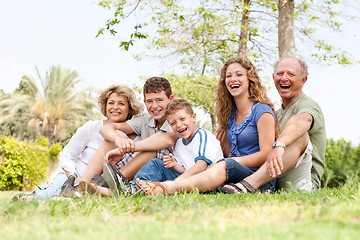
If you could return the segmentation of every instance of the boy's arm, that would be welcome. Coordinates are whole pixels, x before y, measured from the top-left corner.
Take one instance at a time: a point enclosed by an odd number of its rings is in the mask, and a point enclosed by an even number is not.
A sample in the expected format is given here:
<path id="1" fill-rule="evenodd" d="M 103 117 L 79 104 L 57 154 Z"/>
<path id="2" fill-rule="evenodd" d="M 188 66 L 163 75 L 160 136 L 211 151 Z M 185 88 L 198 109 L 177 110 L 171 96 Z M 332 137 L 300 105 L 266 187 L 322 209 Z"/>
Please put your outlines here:
<path id="1" fill-rule="evenodd" d="M 133 139 L 129 139 L 127 134 L 133 134 L 134 130 L 132 129 L 128 123 L 124 122 L 120 123 L 113 123 L 107 124 L 102 127 L 99 132 L 103 136 L 104 140 L 111 142 L 114 142 L 117 147 L 120 151 L 120 154 L 124 154 L 126 153 L 133 152 L 132 149 L 134 148 L 134 144 L 132 140 Z"/>
<path id="2" fill-rule="evenodd" d="M 168 133 L 164 133 L 160 132 L 162 133 L 157 133 L 145 139 L 140 141 L 134 142 L 130 139 L 120 139 L 121 137 L 119 134 L 119 138 L 120 140 L 115 142 L 116 147 L 117 145 L 118 151 L 113 151 L 109 157 L 113 157 L 116 155 L 122 155 L 128 153 L 145 151 L 149 152 L 150 151 L 155 151 L 167 148 L 174 146 L 175 143 L 177 139 L 176 135 L 172 132 Z"/>
<path id="3" fill-rule="evenodd" d="M 176 161 L 173 167 L 172 167 L 175 171 L 180 173 L 184 173 L 185 169 L 184 166 L 181 165 L 177 162 Z"/>
<path id="4" fill-rule="evenodd" d="M 179 163 L 175 161 L 170 164 L 166 164 L 166 161 L 164 156 L 164 160 L 163 158 L 164 162 L 165 168 L 171 168 L 177 172 L 180 173 L 184 173 L 185 171 L 185 167 L 180 164 Z"/>
<path id="5" fill-rule="evenodd" d="M 164 156 L 163 159 L 164 164 L 165 168 L 171 168 L 177 172 L 179 173 L 183 173 L 185 171 L 185 167 L 178 163 L 175 159 L 172 153 L 171 152 L 168 156 Z"/>
<path id="6" fill-rule="evenodd" d="M 201 172 L 206 170 L 208 163 L 205 161 L 200 159 L 198 160 L 197 160 L 195 164 L 191 167 L 185 171 L 185 172 L 175 179 L 175 180 L 179 180 L 184 179 Z"/>
<path id="7" fill-rule="evenodd" d="M 120 138 L 123 139 L 124 135 L 120 135 L 119 132 L 120 131 L 124 133 L 125 134 L 130 134 L 134 132 L 133 130 L 128 123 L 124 122 L 120 122 L 122 123 L 112 123 L 106 124 L 100 129 L 100 133 L 104 139 L 105 140 L 116 143 L 115 142 Z"/>
<path id="8" fill-rule="evenodd" d="M 134 147 L 133 151 L 137 152 L 142 151 L 154 151 L 163 149 L 168 148 L 174 146 L 175 143 L 177 139 L 177 137 L 174 132 L 165 133 L 161 132 L 154 134 L 147 138 L 143 140 L 134 143 Z"/>

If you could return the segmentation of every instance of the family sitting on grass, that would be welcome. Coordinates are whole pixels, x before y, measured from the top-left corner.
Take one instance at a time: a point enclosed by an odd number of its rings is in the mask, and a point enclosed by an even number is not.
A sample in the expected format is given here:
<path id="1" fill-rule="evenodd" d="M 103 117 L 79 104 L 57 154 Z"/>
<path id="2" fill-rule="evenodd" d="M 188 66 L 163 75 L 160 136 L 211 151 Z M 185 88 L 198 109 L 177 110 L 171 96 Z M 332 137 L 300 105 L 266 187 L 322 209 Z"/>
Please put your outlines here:
<path id="1" fill-rule="evenodd" d="M 214 134 L 195 125 L 196 116 L 187 100 L 173 98 L 169 81 L 161 77 L 153 77 L 147 80 L 143 87 L 144 101 L 148 113 L 138 115 L 142 110 L 131 89 L 121 86 L 114 86 L 104 91 L 99 99 L 102 112 L 107 119 L 102 121 L 89 121 L 77 131 L 60 155 L 60 172 L 51 183 L 44 187 L 39 187 L 31 194 L 16 195 L 14 199 L 24 200 L 79 196 L 86 194 L 99 194 L 103 196 L 111 196 L 143 194 L 150 195 L 171 195 L 177 193 L 197 191 L 202 192 L 245 193 L 271 191 L 290 187 L 295 190 L 308 191 L 320 188 L 321 184 L 320 180 L 324 170 L 326 139 L 324 117 L 318 104 L 301 91 L 307 79 L 308 71 L 305 61 L 297 58 L 283 58 L 274 65 L 273 81 L 282 100 L 282 107 L 276 112 L 261 83 L 255 67 L 249 61 L 238 58 L 231 58 L 223 66 L 216 92 L 216 110 L 218 127 Z"/>

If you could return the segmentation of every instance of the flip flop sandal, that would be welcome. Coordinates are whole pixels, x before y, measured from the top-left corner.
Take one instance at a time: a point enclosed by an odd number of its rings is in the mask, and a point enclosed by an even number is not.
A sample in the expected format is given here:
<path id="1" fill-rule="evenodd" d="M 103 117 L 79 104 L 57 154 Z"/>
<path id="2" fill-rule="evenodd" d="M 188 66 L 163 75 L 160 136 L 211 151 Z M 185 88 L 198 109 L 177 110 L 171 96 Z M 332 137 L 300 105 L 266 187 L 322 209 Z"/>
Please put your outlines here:
<path id="1" fill-rule="evenodd" d="M 159 187 L 163 190 L 164 194 L 165 195 L 169 195 L 169 194 L 166 188 L 159 182 L 143 181 L 144 183 L 142 187 L 140 181 L 140 179 L 136 179 L 135 184 L 147 195 L 153 195 L 154 192 L 157 187 Z"/>
<path id="2" fill-rule="evenodd" d="M 233 194 L 240 193 L 251 193 L 256 192 L 256 189 L 250 185 L 247 181 L 243 180 L 242 180 L 238 182 L 240 185 L 238 185 L 234 183 L 229 183 L 220 188 L 219 191 L 223 193 Z M 225 186 L 228 185 L 229 185 L 233 187 L 237 191 L 233 191 L 235 190 L 233 189 Z"/>
<path id="3" fill-rule="evenodd" d="M 242 186 L 243 188 L 240 187 L 234 183 L 229 183 L 227 184 L 220 188 L 219 191 L 222 193 L 232 194 L 247 193 L 246 187 Z M 229 185 L 233 187 L 234 188 L 230 188 L 226 186 L 227 185 Z"/>
<path id="4" fill-rule="evenodd" d="M 241 180 L 239 183 L 241 184 L 246 188 L 247 192 L 254 193 L 252 192 L 256 192 L 256 189 L 252 186 L 246 181 L 245 180 Z"/>

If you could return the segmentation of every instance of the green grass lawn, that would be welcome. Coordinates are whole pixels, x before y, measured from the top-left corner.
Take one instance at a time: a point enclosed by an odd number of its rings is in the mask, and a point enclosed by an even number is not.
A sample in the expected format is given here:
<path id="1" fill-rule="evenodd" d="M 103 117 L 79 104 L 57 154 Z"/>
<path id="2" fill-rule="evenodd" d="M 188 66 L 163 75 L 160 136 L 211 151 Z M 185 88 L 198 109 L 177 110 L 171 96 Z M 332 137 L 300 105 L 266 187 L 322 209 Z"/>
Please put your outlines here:
<path id="1" fill-rule="evenodd" d="M 212 195 L 208 194 L 184 194 L 168 197 L 121 197 L 116 199 L 111 198 L 88 197 L 81 199 L 73 199 L 66 201 L 47 201 L 10 203 L 10 199 L 16 192 L 0 192 L 0 239 L 120 239 L 217 239 L 274 239 L 278 240 L 287 239 L 360 239 L 360 189 L 331 189 L 327 188 L 313 193 L 296 193 L 298 192 L 271 194 L 227 195 L 221 194 Z"/>

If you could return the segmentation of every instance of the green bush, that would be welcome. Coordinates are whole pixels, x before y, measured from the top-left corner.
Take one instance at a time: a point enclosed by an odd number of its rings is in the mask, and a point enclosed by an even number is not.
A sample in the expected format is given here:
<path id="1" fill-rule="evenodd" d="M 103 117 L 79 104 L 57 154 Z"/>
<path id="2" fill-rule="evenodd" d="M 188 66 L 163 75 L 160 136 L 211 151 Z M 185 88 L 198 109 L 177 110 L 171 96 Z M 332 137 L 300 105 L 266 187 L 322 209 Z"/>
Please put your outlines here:
<path id="1" fill-rule="evenodd" d="M 39 136 L 37 142 L 37 144 L 41 146 L 48 147 L 49 145 L 49 139 L 43 136 Z"/>
<path id="2" fill-rule="evenodd" d="M 50 147 L 49 152 L 51 160 L 55 161 L 57 158 L 57 157 L 61 151 L 62 149 L 62 147 L 60 143 L 54 143 L 56 144 L 52 144 Z"/>
<path id="3" fill-rule="evenodd" d="M 54 146 L 51 153 L 48 147 L 48 140 L 41 138 L 39 142 L 19 141 L 14 138 L 4 137 L 0 137 L 0 189 L 3 190 L 26 189 L 28 190 L 44 181 L 48 175 L 49 161 L 50 157 L 55 159 L 58 153 L 59 146 Z"/>
<path id="4" fill-rule="evenodd" d="M 342 186 L 349 181 L 354 178 L 359 180 L 360 174 L 360 145 L 353 147 L 351 142 L 346 141 L 342 139 L 336 141 L 330 138 L 327 142 L 327 146 L 325 156 L 325 170 L 323 178 L 323 186 L 333 187 L 337 187 Z"/>

